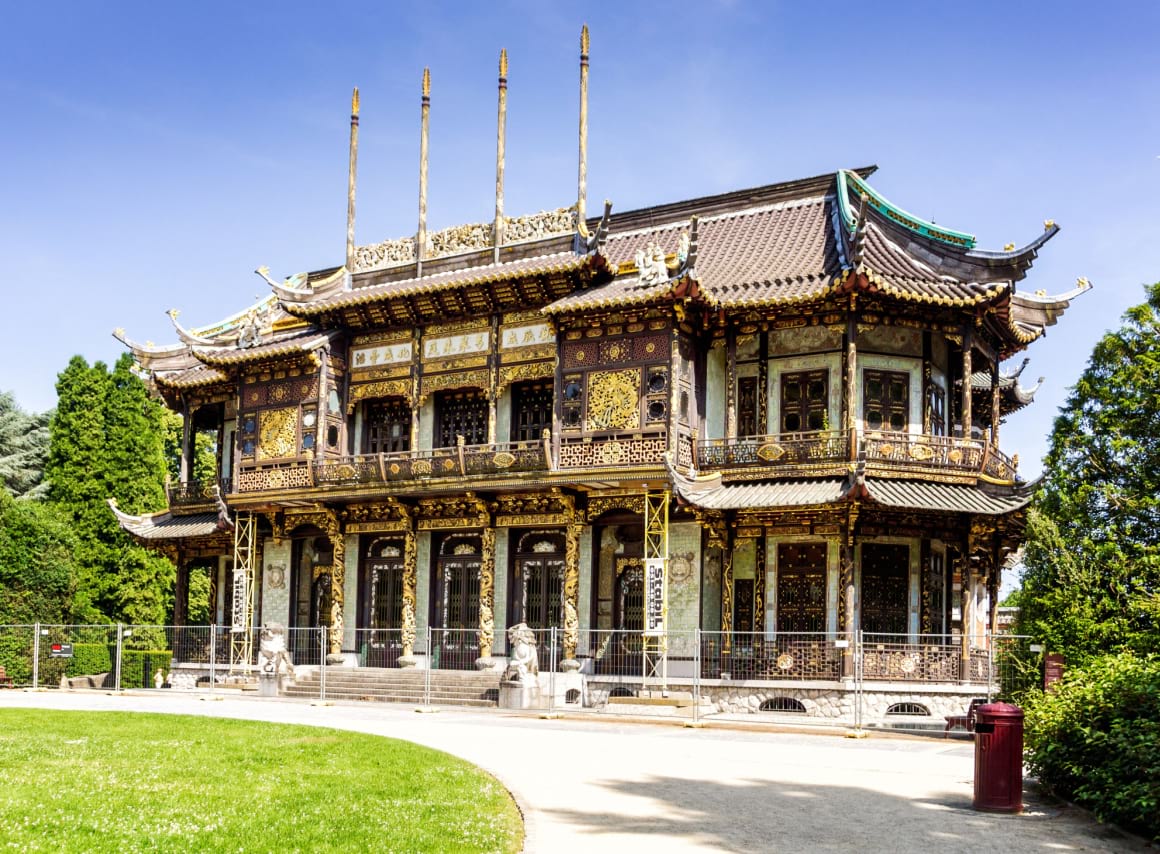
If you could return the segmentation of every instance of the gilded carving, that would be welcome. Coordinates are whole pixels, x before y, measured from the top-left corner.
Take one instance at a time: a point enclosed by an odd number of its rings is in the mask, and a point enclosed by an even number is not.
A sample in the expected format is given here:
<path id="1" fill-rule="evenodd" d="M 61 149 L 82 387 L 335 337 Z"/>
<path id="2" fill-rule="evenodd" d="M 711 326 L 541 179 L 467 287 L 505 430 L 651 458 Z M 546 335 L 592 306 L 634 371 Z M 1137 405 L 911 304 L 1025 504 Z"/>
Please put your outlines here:
<path id="1" fill-rule="evenodd" d="M 516 217 L 504 217 L 503 235 L 506 242 L 511 243 L 536 239 L 550 235 L 570 233 L 576 230 L 578 219 L 575 207 L 568 207 Z"/>
<path id="2" fill-rule="evenodd" d="M 479 647 L 481 660 L 491 657 L 494 638 L 494 593 L 495 571 L 495 547 L 496 537 L 495 528 L 485 527 L 482 533 L 481 540 L 482 549 L 480 570 L 479 613 L 480 624 L 479 633 Z"/>
<path id="3" fill-rule="evenodd" d="M 402 652 L 403 656 L 412 656 L 414 652 L 414 645 L 416 634 L 417 570 L 417 551 L 416 536 L 412 530 L 407 530 L 404 539 L 404 559 L 402 593 L 402 629 L 401 634 Z"/>
<path id="4" fill-rule="evenodd" d="M 358 402 L 364 400 L 396 396 L 405 398 L 410 402 L 412 384 L 410 379 L 398 379 L 385 381 L 352 385 L 347 409 L 348 414 L 353 412 Z"/>
<path id="5" fill-rule="evenodd" d="M 285 516 L 285 530 L 292 531 L 303 524 L 312 524 L 324 531 L 332 545 L 332 563 L 330 567 L 331 597 L 328 636 L 328 654 L 332 657 L 340 656 L 342 651 L 344 592 L 345 564 L 345 543 L 342 524 L 338 515 L 333 509 L 320 505 L 315 505 L 310 509 L 299 510 L 293 509 L 287 510 Z"/>
<path id="6" fill-rule="evenodd" d="M 585 429 L 590 431 L 607 430 L 628 430 L 639 428 L 639 369 L 627 369 L 615 371 L 597 371 L 588 376 L 588 402 Z"/>
<path id="7" fill-rule="evenodd" d="M 622 495 L 589 497 L 587 511 L 587 519 L 591 521 L 611 510 L 626 510 L 637 513 L 643 516 L 644 512 L 644 496 L 640 494 L 626 494 Z"/>
<path id="8" fill-rule="evenodd" d="M 262 412 L 259 416 L 259 443 L 257 451 L 257 460 L 284 458 L 294 456 L 296 450 L 297 430 L 297 408 L 288 408 Z"/>
<path id="9" fill-rule="evenodd" d="M 363 272 L 397 264 L 415 262 L 415 238 L 403 238 L 395 240 L 389 240 L 376 244 L 356 247 L 354 259 L 354 272 Z"/>
<path id="10" fill-rule="evenodd" d="M 419 405 L 420 405 L 434 392 L 443 390 L 467 387 L 472 387 L 487 390 L 490 385 L 490 372 L 486 370 L 475 370 L 456 373 L 442 374 L 422 377 Z"/>
<path id="11" fill-rule="evenodd" d="M 496 394 L 501 395 L 509 386 L 518 381 L 551 378 L 554 374 L 554 368 L 551 362 L 533 362 L 524 364 L 509 366 L 502 366 L 499 370 Z"/>
<path id="12" fill-rule="evenodd" d="M 565 556 L 565 572 L 563 590 L 564 599 L 563 650 L 565 660 L 575 660 L 579 632 L 578 609 L 580 564 L 579 553 L 579 545 L 582 525 L 576 524 L 569 524 L 566 529 Z"/>

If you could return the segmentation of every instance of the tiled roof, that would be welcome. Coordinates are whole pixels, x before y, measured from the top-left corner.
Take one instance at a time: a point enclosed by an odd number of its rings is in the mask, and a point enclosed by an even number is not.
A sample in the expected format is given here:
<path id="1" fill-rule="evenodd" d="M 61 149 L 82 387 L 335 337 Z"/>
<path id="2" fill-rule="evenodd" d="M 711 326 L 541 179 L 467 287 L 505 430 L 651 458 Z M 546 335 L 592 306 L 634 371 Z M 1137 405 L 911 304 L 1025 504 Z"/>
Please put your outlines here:
<path id="1" fill-rule="evenodd" d="M 133 536 L 145 540 L 173 540 L 207 536 L 231 529 L 228 520 L 224 521 L 218 512 L 176 516 L 167 511 L 152 514 L 132 515 L 121 512 L 110 499 L 110 507 L 123 528 Z"/>
<path id="2" fill-rule="evenodd" d="M 247 348 L 233 346 L 217 348 L 207 347 L 193 347 L 193 353 L 201 362 L 214 366 L 226 366 L 242 364 L 274 357 L 311 352 L 326 343 L 331 337 L 332 333 L 321 333 L 316 330 L 309 330 L 304 332 L 299 331 L 273 338 L 266 343 Z"/>
<path id="3" fill-rule="evenodd" d="M 677 481 L 677 489 L 685 499 L 702 508 L 720 510 L 820 505 L 837 502 L 842 498 L 844 481 L 840 477 L 821 480 L 723 484 L 718 480 L 710 483 Z"/>
<path id="4" fill-rule="evenodd" d="M 577 254 L 570 251 L 512 261 L 465 268 L 343 291 L 325 299 L 293 306 L 290 310 L 295 314 L 303 316 L 316 316 L 335 309 L 368 304 L 394 298 L 458 287 L 502 281 L 522 276 L 535 276 L 573 271 L 598 262 L 598 256 Z"/>
<path id="5" fill-rule="evenodd" d="M 227 381 L 229 376 L 216 368 L 204 365 L 198 365 L 184 370 L 172 372 L 156 372 L 155 381 L 161 385 L 173 388 L 191 388 L 207 386 Z"/>
<path id="6" fill-rule="evenodd" d="M 1000 515 L 1022 508 L 1030 502 L 1031 496 L 1027 485 L 1021 485 L 1004 494 L 973 486 L 932 483 L 914 480 L 891 480 L 867 478 L 866 486 L 872 499 L 880 504 L 893 507 L 990 515 Z"/>

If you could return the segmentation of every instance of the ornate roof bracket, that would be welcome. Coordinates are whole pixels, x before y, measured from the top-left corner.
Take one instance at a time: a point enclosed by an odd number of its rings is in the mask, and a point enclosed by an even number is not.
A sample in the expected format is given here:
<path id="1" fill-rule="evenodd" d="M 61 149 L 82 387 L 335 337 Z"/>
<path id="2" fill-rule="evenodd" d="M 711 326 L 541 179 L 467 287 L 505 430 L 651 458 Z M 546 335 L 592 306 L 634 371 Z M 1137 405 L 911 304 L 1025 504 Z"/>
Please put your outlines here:
<path id="1" fill-rule="evenodd" d="M 678 269 L 676 274 L 678 278 L 685 277 L 696 279 L 695 269 L 698 251 L 699 237 L 699 217 L 694 215 L 690 218 L 689 231 L 682 235 L 678 256 Z"/>
<path id="2" fill-rule="evenodd" d="M 581 230 L 586 224 L 577 216 L 578 237 L 588 252 L 602 253 L 604 244 L 607 239 L 612 208 L 612 202 L 606 198 L 604 205 L 604 211 L 593 233 L 585 235 Z"/>
<path id="3" fill-rule="evenodd" d="M 860 203 L 853 234 L 850 263 L 855 270 L 860 270 L 864 254 L 866 231 L 866 217 L 868 205 L 868 194 L 864 191 L 860 197 Z"/>
<path id="4" fill-rule="evenodd" d="M 180 340 L 185 343 L 191 345 L 212 346 L 218 343 L 214 339 L 199 335 L 191 331 L 186 329 L 179 323 L 177 319 L 180 313 L 178 309 L 172 308 L 166 312 L 170 319 Z"/>

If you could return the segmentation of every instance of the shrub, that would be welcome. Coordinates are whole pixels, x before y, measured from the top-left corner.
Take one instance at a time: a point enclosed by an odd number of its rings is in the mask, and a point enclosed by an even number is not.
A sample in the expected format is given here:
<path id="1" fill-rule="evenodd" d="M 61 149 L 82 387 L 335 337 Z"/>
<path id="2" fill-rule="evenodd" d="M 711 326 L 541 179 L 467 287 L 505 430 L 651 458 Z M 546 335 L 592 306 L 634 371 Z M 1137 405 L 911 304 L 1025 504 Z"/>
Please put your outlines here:
<path id="1" fill-rule="evenodd" d="M 1130 653 L 1094 658 L 1086 666 L 1072 670 L 1051 692 L 1033 692 L 1026 695 L 1026 762 L 1033 773 L 1053 791 L 1093 811 L 1100 820 L 1114 823 L 1160 841 L 1160 656 L 1138 657 Z"/>

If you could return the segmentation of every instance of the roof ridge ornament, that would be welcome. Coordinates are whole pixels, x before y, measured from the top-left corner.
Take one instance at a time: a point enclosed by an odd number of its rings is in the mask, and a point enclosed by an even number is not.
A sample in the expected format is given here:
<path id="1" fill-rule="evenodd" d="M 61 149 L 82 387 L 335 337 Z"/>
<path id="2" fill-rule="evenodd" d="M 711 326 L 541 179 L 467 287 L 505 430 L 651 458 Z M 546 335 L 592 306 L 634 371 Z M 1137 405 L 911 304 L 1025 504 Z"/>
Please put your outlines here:
<path id="1" fill-rule="evenodd" d="M 976 248 L 976 237 L 971 234 L 941 227 L 932 222 L 918 217 L 891 203 L 851 170 L 842 169 L 837 172 L 837 183 L 839 203 L 843 219 L 848 229 L 852 234 L 856 226 L 856 218 L 851 208 L 849 196 L 849 186 L 853 186 L 855 190 L 868 196 L 869 204 L 885 218 L 913 232 L 943 243 L 969 250 Z"/>

